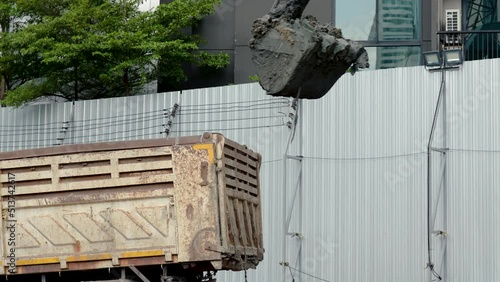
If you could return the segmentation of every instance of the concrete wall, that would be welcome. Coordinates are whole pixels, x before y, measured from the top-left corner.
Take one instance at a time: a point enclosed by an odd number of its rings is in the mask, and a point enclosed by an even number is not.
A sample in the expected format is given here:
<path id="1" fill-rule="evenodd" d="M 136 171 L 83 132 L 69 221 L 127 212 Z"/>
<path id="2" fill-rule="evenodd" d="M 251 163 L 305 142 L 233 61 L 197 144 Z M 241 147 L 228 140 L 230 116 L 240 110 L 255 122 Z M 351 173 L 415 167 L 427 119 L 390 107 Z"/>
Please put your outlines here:
<path id="1" fill-rule="evenodd" d="M 444 0 L 443 3 L 444 9 L 461 9 L 462 7 L 462 1 L 460 0 Z"/>

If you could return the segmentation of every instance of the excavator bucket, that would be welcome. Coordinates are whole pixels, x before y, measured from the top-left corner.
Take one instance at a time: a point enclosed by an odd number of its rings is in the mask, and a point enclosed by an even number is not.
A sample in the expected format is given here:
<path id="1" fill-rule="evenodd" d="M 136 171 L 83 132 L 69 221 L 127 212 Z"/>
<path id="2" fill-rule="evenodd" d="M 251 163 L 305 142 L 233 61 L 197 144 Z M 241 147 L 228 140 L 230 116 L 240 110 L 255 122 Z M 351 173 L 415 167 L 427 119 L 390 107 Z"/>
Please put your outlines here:
<path id="1" fill-rule="evenodd" d="M 282 0 L 277 3 L 270 13 L 254 22 L 252 33 L 253 37 L 250 43 L 252 54 L 252 60 L 256 66 L 260 84 L 269 95 L 308 99 L 318 99 L 325 95 L 340 77 L 350 70 L 351 74 L 360 69 L 369 67 L 367 52 L 360 43 L 343 38 L 340 30 L 329 24 L 321 24 L 312 16 L 302 17 L 302 13 L 309 0 Z"/>

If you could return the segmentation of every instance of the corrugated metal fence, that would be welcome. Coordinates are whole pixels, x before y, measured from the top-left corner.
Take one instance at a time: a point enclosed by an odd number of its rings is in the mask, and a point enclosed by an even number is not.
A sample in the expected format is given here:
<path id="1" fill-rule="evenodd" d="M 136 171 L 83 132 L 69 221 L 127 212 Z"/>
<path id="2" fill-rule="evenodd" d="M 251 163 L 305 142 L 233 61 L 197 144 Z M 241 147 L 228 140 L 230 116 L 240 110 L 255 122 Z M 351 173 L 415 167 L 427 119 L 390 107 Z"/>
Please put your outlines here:
<path id="1" fill-rule="evenodd" d="M 291 100 L 267 97 L 257 84 L 251 84 L 102 100 L 31 106 L 19 109 L 0 108 L 0 147 L 2 151 L 62 144 L 150 138 L 199 134 L 206 131 L 218 131 L 236 141 L 246 144 L 263 155 L 262 178 L 265 252 L 265 260 L 257 269 L 248 272 L 248 281 L 404 281 L 429 281 L 435 279 L 427 268 L 427 143 L 442 79 L 441 74 L 428 72 L 422 67 L 360 72 L 354 76 L 344 76 L 322 100 L 300 102 L 297 130 L 284 162 L 284 156 L 296 112 Z M 432 236 L 432 259 L 437 273 L 449 281 L 500 281 L 500 275 L 500 179 L 500 96 L 500 60 L 485 60 L 465 63 L 462 69 L 445 73 L 445 98 L 440 111 L 434 147 L 444 150 L 432 153 L 432 170 L 431 174 L 433 231 L 443 231 Z M 244 281 L 244 273 L 219 273 L 219 281 Z M 289 267 L 280 266 L 285 261 Z"/>

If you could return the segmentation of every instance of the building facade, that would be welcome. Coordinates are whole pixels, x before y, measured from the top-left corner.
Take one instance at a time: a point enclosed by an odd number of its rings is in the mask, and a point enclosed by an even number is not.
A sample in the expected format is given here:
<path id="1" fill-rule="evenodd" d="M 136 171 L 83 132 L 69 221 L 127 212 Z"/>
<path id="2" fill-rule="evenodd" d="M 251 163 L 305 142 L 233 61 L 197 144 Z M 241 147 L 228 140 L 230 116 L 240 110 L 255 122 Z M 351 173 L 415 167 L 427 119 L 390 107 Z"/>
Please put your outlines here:
<path id="1" fill-rule="evenodd" d="M 500 30 L 500 9 L 499 0 L 352 0 L 348 1 L 326 0 L 311 0 L 304 14 L 316 16 L 321 22 L 331 22 L 343 32 L 343 37 L 363 42 L 369 54 L 371 69 L 382 69 L 420 65 L 422 61 L 422 52 L 446 48 L 462 48 L 467 60 L 500 57 L 500 33 L 485 35 L 473 34 L 478 30 Z M 178 88 L 187 89 L 245 83 L 250 82 L 249 77 L 256 74 L 248 45 L 251 36 L 250 31 L 254 20 L 266 14 L 275 2 L 270 0 L 223 0 L 213 15 L 206 17 L 197 28 L 190 31 L 199 34 L 208 41 L 200 48 L 209 52 L 224 52 L 230 54 L 230 64 L 225 68 L 217 71 L 205 72 L 191 65 L 184 66 L 189 80 Z M 455 35 L 458 39 L 452 41 L 453 45 L 443 46 L 443 36 L 438 36 L 437 31 L 472 31 L 468 34 Z M 174 90 L 160 79 L 158 87 L 159 92 Z M 161 0 L 160 3 L 167 3 L 173 0 Z"/>
<path id="2" fill-rule="evenodd" d="M 431 9 L 430 0 L 359 0 L 347 1 L 325 0 L 312 0 L 303 14 L 314 15 L 320 22 L 332 22 L 343 31 L 344 37 L 360 41 L 364 43 L 370 56 L 371 68 L 376 69 L 419 65 L 422 51 L 430 50 L 432 37 L 431 24 Z M 251 30 L 253 21 L 269 12 L 274 2 L 269 0 L 223 0 L 222 4 L 217 8 L 214 14 L 205 18 L 198 27 L 192 30 L 207 40 L 202 49 L 209 52 L 227 52 L 230 56 L 230 63 L 225 69 L 207 73 L 191 65 L 184 67 L 190 79 L 179 88 L 186 89 L 244 83 L 250 82 L 249 77 L 256 74 L 251 58 L 250 50 L 248 44 L 251 37 Z M 159 92 L 174 90 L 160 80 L 158 88 Z M 167 3 L 172 0 L 161 0 L 160 3 Z"/>

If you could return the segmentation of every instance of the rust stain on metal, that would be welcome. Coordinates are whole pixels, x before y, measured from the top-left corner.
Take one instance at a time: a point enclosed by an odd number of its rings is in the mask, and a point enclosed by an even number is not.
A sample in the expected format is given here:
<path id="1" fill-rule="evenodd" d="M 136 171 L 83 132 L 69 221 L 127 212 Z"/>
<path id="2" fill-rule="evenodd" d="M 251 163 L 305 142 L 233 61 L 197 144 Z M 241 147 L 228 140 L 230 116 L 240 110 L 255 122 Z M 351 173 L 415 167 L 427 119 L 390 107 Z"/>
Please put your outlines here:
<path id="1" fill-rule="evenodd" d="M 80 253 L 81 249 L 81 246 L 80 241 L 76 241 L 73 245 L 72 243 L 74 253 Z"/>
<path id="2" fill-rule="evenodd" d="M 193 219 L 194 209 L 192 204 L 188 204 L 186 208 L 186 217 L 191 220 Z"/>
<path id="3" fill-rule="evenodd" d="M 190 255 L 198 260 L 209 260 L 214 255 L 209 252 L 215 249 L 214 242 L 216 238 L 216 231 L 214 227 L 207 227 L 197 232 L 192 241 L 189 249 Z"/>
<path id="4" fill-rule="evenodd" d="M 16 268 L 17 274 L 28 274 L 41 273 L 56 272 L 60 271 L 60 265 L 58 264 L 52 264 L 48 265 L 37 265 L 21 266 L 17 266 Z"/>
<path id="5" fill-rule="evenodd" d="M 201 165 L 200 171 L 202 180 L 201 185 L 204 186 L 208 185 L 208 163 L 206 162 L 202 162 Z"/>

